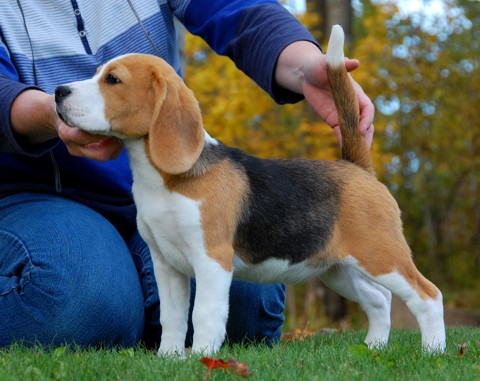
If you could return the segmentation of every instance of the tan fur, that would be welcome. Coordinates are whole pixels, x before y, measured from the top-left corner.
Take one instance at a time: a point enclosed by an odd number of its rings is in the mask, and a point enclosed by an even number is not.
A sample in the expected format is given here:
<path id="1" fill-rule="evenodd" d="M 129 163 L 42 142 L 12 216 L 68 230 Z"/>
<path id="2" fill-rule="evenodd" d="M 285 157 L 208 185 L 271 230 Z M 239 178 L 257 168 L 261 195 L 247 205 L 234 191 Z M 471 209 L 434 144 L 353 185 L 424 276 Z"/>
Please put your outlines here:
<path id="1" fill-rule="evenodd" d="M 419 294 L 423 298 L 436 298 L 439 291 L 434 285 L 423 277 L 414 265 L 409 247 L 404 237 L 399 207 L 385 186 L 366 173 L 359 171 L 349 171 L 346 183 L 342 191 L 341 203 L 338 226 L 340 231 L 337 239 L 341 244 L 341 257 L 351 255 L 356 258 L 361 266 L 373 276 L 377 276 L 397 272 L 403 276 Z"/>
<path id="2" fill-rule="evenodd" d="M 104 70 L 100 82 L 100 90 L 103 96 L 108 102 L 105 112 L 106 119 L 111 121 L 113 131 L 132 138 L 150 135 L 150 157 L 157 167 L 168 173 L 175 174 L 185 172 L 194 164 L 201 152 L 204 142 L 204 133 L 201 114 L 198 104 L 193 94 L 183 81 L 167 63 L 157 57 L 149 56 L 126 56 L 109 64 Z M 106 79 L 111 73 L 127 86 L 117 86 L 106 83 Z M 139 94 L 147 94 L 145 98 L 137 96 Z M 139 64 L 139 60 L 144 61 Z"/>
<path id="3" fill-rule="evenodd" d="M 179 193 L 192 199 L 201 201 L 201 216 L 207 255 L 216 261 L 227 271 L 232 271 L 234 253 L 233 244 L 236 227 L 243 205 L 244 197 L 248 192 L 248 187 L 245 175 L 232 167 L 228 161 L 223 161 L 217 164 L 201 177 L 193 177 L 186 175 L 173 175 L 160 171 L 166 186 L 170 191 Z M 217 218 L 222 215 L 222 219 Z"/>
<path id="4" fill-rule="evenodd" d="M 139 66 L 135 70 L 135 64 L 136 60 L 131 57 L 125 57 L 124 59 L 114 61 L 104 68 L 102 76 L 99 80 L 100 91 L 106 103 L 105 114 L 106 119 L 110 121 L 113 131 L 128 137 L 133 138 L 141 137 L 149 133 L 149 130 L 152 123 L 152 115 L 157 101 L 154 95 L 150 79 L 151 75 L 149 67 Z M 107 77 L 111 74 L 123 82 L 127 86 L 116 86 L 107 83 Z M 136 96 L 136 94 L 149 94 L 146 98 Z M 134 77 L 130 74 L 135 71 Z M 124 106 L 128 103 L 128 107 Z"/>
<path id="5" fill-rule="evenodd" d="M 315 255 L 308 260 L 308 265 L 314 268 L 332 264 L 332 263 L 339 262 L 345 258 L 345 255 L 342 254 L 346 252 L 342 241 L 343 237 L 341 235 L 340 224 L 336 223 L 334 227 L 333 232 L 331 235 L 330 240 L 325 249 Z"/>
<path id="6" fill-rule="evenodd" d="M 152 159 L 158 167 L 167 173 L 176 174 L 188 171 L 199 157 L 204 144 L 204 133 L 200 109 L 196 100 L 192 93 L 172 69 L 171 76 L 166 75 L 161 71 L 155 71 L 153 84 L 158 101 L 153 114 L 154 121 L 150 130 L 151 140 L 150 153 Z"/>
<path id="7" fill-rule="evenodd" d="M 340 67 L 333 68 L 327 65 L 327 71 L 331 90 L 334 97 L 339 119 L 339 124 L 342 136 L 342 158 L 346 160 L 354 163 L 363 168 L 374 175 L 374 170 L 371 159 L 369 149 L 365 141 L 358 128 L 360 118 L 358 100 L 344 65 Z"/>
<path id="8" fill-rule="evenodd" d="M 376 276 L 398 272 L 419 294 L 423 298 L 436 298 L 440 291 L 420 273 L 414 265 L 410 249 L 404 237 L 399 207 L 387 188 L 374 177 L 374 171 L 369 150 L 358 128 L 360 117 L 358 100 L 345 66 L 341 65 L 333 67 L 327 64 L 327 73 L 338 114 L 343 143 L 342 148 L 342 158 L 354 163 L 368 172 L 350 171 L 341 175 L 345 182 L 342 192 L 339 219 L 339 229 L 334 237 L 337 241 L 337 248 L 341 259 L 350 255 L 356 258 L 364 269 L 372 275 Z M 385 259 L 388 252 L 388 260 Z"/>

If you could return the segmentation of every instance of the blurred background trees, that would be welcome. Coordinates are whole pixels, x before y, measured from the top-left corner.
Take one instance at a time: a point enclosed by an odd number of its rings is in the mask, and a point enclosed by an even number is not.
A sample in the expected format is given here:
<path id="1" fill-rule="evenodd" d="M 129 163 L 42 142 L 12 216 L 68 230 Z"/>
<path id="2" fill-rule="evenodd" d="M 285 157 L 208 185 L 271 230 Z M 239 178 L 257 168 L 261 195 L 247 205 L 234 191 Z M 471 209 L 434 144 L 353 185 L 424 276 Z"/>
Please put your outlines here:
<path id="1" fill-rule="evenodd" d="M 447 304 L 471 308 L 480 308 L 480 134 L 480 1 L 444 0 L 437 12 L 427 11 L 423 8 L 413 12 L 400 11 L 398 2 L 364 0 L 360 1 L 339 1 L 309 0 L 306 4 L 306 13 L 297 15 L 326 49 L 331 24 L 340 23 L 347 33 L 347 55 L 359 59 L 362 65 L 353 75 L 376 105 L 375 136 L 372 152 L 377 172 L 398 201 L 403 214 L 405 232 L 420 270 L 442 289 Z M 330 128 L 320 121 L 304 102 L 293 105 L 278 106 L 226 58 L 216 56 L 199 38 L 185 34 L 185 79 L 199 100 L 203 113 L 205 127 L 212 136 L 260 157 L 303 157 L 313 159 L 334 159 L 339 157 L 338 144 Z M 324 291 L 320 284 L 314 282 L 289 289 L 288 313 L 292 326 L 303 326 L 308 321 L 313 328 L 324 321 L 326 311 L 331 318 L 345 317 L 346 306 L 342 300 Z"/>

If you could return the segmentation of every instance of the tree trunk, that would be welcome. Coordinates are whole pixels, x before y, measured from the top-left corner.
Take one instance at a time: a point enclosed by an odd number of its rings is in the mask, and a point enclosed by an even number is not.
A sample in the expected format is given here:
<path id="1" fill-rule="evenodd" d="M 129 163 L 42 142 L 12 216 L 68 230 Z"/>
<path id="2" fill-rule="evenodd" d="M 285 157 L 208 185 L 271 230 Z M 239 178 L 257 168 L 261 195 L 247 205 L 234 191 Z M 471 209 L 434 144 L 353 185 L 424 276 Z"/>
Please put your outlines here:
<path id="1" fill-rule="evenodd" d="M 322 41 L 327 41 L 330 34 L 331 29 L 333 25 L 337 24 L 341 25 L 345 33 L 346 42 L 350 44 L 352 39 L 353 21 L 353 9 L 351 5 L 351 0 L 307 0 L 307 12 L 316 14 L 320 16 L 320 25 L 316 28 L 311 28 L 313 33 L 317 36 L 320 31 Z"/>

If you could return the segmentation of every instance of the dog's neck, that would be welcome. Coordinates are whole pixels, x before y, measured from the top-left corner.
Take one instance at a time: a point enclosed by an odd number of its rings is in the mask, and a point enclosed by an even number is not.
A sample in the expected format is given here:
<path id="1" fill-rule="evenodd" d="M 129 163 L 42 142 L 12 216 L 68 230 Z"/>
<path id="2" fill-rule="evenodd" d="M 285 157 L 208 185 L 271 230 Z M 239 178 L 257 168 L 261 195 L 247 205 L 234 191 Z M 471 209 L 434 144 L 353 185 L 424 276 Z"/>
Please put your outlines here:
<path id="1" fill-rule="evenodd" d="M 166 183 L 170 182 L 187 181 L 204 175 L 224 157 L 224 150 L 225 146 L 220 142 L 215 139 L 211 138 L 209 134 L 205 130 L 205 142 L 201 154 L 190 169 L 183 173 L 173 175 L 164 172 L 154 165 L 146 153 L 144 139 L 123 140 L 129 156 L 133 173 L 141 173 L 141 169 L 146 167 L 154 167 L 157 172 L 161 175 Z"/>
<path id="2" fill-rule="evenodd" d="M 222 153 L 225 146 L 220 142 L 218 140 L 214 139 L 205 131 L 205 140 L 203 148 L 201 153 L 199 157 L 188 171 L 182 174 L 184 176 L 188 178 L 203 176 L 207 172 L 224 157 Z"/>

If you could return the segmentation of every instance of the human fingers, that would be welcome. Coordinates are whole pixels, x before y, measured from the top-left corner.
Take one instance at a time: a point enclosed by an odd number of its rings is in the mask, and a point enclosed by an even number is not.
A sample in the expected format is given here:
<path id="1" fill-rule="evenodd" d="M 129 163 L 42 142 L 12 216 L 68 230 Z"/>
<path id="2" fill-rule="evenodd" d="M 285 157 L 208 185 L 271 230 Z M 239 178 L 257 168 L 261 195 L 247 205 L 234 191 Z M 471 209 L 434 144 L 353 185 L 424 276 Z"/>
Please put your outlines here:
<path id="1" fill-rule="evenodd" d="M 359 128 L 362 133 L 363 134 L 369 148 L 371 147 L 372 142 L 373 138 L 374 130 L 373 122 L 375 109 L 373 104 L 369 98 L 364 94 L 359 96 L 359 101 L 360 115 Z"/>
<path id="2" fill-rule="evenodd" d="M 345 57 L 345 66 L 348 72 L 350 72 L 356 70 L 360 65 L 360 64 L 359 60 L 355 59 L 350 59 Z"/>
<path id="3" fill-rule="evenodd" d="M 375 108 L 370 98 L 366 95 L 364 91 L 356 81 L 354 81 L 352 77 L 350 77 L 359 103 L 360 118 L 358 127 L 364 136 L 369 148 L 370 148 L 372 143 L 374 130 L 373 123 L 374 116 L 375 112 Z"/>
<path id="4" fill-rule="evenodd" d="M 70 127 L 60 122 L 57 128 L 59 137 L 65 144 L 70 154 L 74 156 L 78 156 L 100 161 L 105 161 L 117 158 L 120 154 L 123 148 L 123 145 L 120 140 L 114 137 L 107 137 L 99 135 L 94 135 L 75 127 Z"/>
<path id="5" fill-rule="evenodd" d="M 370 149 L 373 141 L 374 131 L 374 124 L 370 125 L 364 133 L 364 139 L 366 142 L 369 149 Z"/>
<path id="6" fill-rule="evenodd" d="M 93 143 L 83 146 L 79 147 L 81 152 L 83 156 L 99 161 L 106 161 L 118 158 L 123 150 L 123 143 L 118 138 L 112 137 L 103 137 L 103 139 Z"/>
<path id="7" fill-rule="evenodd" d="M 334 133 L 338 141 L 340 146 L 342 146 L 342 137 L 341 133 L 340 128 L 341 127 L 337 126 L 333 128 Z"/>

